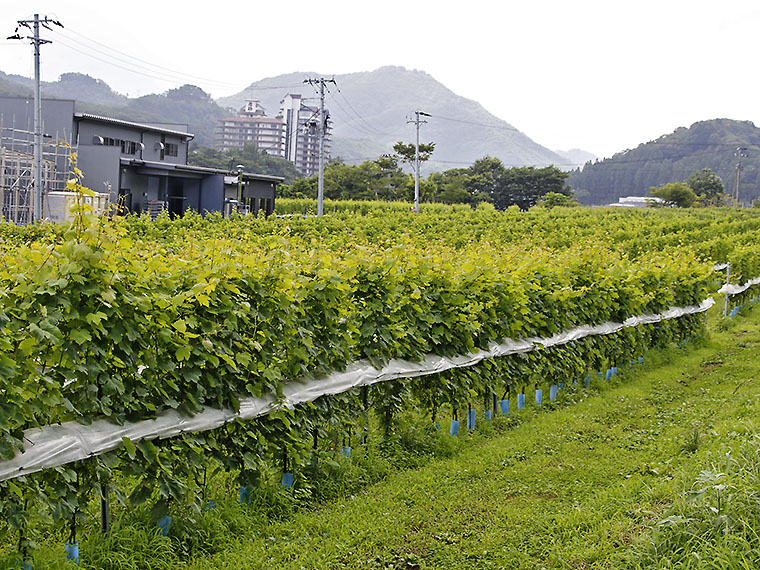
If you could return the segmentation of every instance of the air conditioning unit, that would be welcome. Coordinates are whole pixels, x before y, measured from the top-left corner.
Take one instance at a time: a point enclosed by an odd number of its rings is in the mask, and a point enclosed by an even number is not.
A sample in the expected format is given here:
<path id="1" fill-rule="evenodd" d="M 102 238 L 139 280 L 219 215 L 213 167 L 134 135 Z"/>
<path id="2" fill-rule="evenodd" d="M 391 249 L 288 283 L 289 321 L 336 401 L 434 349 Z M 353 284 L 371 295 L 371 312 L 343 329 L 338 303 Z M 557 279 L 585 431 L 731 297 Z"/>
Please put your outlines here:
<path id="1" fill-rule="evenodd" d="M 151 200 L 148 204 L 148 211 L 150 216 L 152 220 L 155 220 L 160 214 L 168 209 L 168 201 Z"/>

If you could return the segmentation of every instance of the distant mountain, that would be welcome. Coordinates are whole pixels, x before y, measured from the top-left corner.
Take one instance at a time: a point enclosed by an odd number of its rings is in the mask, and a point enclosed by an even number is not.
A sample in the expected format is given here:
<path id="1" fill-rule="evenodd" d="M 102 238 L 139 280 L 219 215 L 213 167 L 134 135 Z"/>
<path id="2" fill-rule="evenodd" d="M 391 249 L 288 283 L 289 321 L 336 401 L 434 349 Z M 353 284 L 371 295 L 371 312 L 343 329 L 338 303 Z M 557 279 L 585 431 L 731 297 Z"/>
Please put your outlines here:
<path id="1" fill-rule="evenodd" d="M 413 142 L 415 135 L 414 127 L 406 121 L 416 108 L 431 115 L 421 127 L 421 141 L 437 143 L 432 159 L 425 166 L 426 172 L 465 166 L 484 156 L 499 157 L 506 166 L 568 164 L 568 159 L 538 144 L 506 122 L 486 111 L 479 103 L 457 95 L 426 73 L 401 67 L 384 67 L 374 71 L 334 76 L 337 84 L 329 84 L 326 105 L 330 113 L 333 127 L 332 155 L 350 163 L 362 162 L 390 152 L 395 141 Z M 205 146 L 214 146 L 214 130 L 219 119 L 236 111 L 249 99 L 259 99 L 272 118 L 278 113 L 280 102 L 287 93 L 300 93 L 309 98 L 308 104 L 319 105 L 314 87 L 304 83 L 305 79 L 320 76 L 312 72 L 296 72 L 257 81 L 238 94 L 215 101 L 200 88 L 189 85 L 158 94 L 131 99 L 115 92 L 103 81 L 78 73 L 65 73 L 56 82 L 42 82 L 43 97 L 74 99 L 77 110 L 132 121 L 186 125 L 195 136 L 194 143 Z M 32 79 L 0 73 L 0 95 L 31 95 Z"/>
<path id="2" fill-rule="evenodd" d="M 597 158 L 594 154 L 580 149 L 575 148 L 566 151 L 556 150 L 554 152 L 563 158 L 565 162 L 561 165 L 555 165 L 564 169 L 568 169 L 581 167 L 588 162 L 596 160 Z"/>
<path id="3" fill-rule="evenodd" d="M 605 204 L 615 202 L 621 197 L 632 195 L 643 196 L 649 194 L 651 187 L 671 182 L 684 181 L 695 171 L 710 168 L 721 177 L 728 191 L 732 190 L 735 178 L 737 159 L 735 152 L 738 147 L 746 147 L 747 157 L 742 160 L 740 201 L 748 203 L 760 196 L 760 131 L 752 122 L 723 119 L 696 122 L 688 128 L 683 127 L 631 150 L 626 150 L 600 162 L 587 163 L 583 168 L 572 173 L 567 182 L 575 191 L 580 201 L 587 204 Z"/>
<path id="4" fill-rule="evenodd" d="M 12 96 L 14 97 L 33 96 L 33 81 L 16 75 L 10 75 L 0 72 L 0 96 Z M 24 81 L 26 81 L 30 84 L 27 86 Z"/>
<path id="5" fill-rule="evenodd" d="M 488 112 L 477 102 L 457 95 L 425 72 L 390 66 L 371 71 L 334 76 L 336 84 L 328 84 L 326 103 L 333 125 L 333 154 L 349 161 L 360 161 L 375 158 L 385 152 L 390 152 L 393 144 L 399 140 L 411 143 L 415 137 L 415 128 L 407 122 L 414 110 L 421 110 L 431 115 L 421 129 L 421 142 L 436 142 L 435 152 L 427 165 L 427 170 L 442 170 L 467 165 L 487 155 L 500 158 L 506 165 L 546 165 L 564 163 L 566 159 L 535 142 L 511 125 Z M 232 110 L 240 109 L 247 99 L 259 99 L 270 117 L 277 115 L 282 97 L 288 93 L 299 93 L 312 98 L 310 104 L 319 105 L 315 88 L 303 83 L 305 79 L 319 77 L 316 72 L 288 74 L 257 81 L 238 94 L 217 100 L 219 104 Z"/>

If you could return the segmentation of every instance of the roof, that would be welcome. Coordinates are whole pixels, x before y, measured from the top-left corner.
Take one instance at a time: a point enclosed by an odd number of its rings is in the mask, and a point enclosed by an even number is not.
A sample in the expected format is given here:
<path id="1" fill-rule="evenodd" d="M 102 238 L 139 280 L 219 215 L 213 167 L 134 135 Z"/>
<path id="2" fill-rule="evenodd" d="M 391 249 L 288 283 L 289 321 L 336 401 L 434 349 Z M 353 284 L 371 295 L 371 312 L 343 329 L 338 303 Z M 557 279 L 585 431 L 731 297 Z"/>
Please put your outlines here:
<path id="1" fill-rule="evenodd" d="M 237 180 L 237 175 L 232 173 L 228 170 L 212 168 L 183 164 L 176 164 L 164 162 L 142 160 L 125 158 L 121 158 L 121 165 L 141 166 L 161 170 L 190 173 L 205 174 L 212 174 L 228 176 L 233 176 Z M 280 183 L 284 181 L 283 177 L 244 172 L 243 175 L 244 180 Z"/>
<path id="2" fill-rule="evenodd" d="M 191 133 L 164 128 L 153 125 L 122 120 L 86 113 L 75 113 L 73 117 L 77 120 L 86 120 L 120 126 L 128 127 L 150 132 L 155 132 L 165 134 L 169 134 L 181 137 L 192 139 L 195 135 Z"/>
<path id="3" fill-rule="evenodd" d="M 279 124 L 284 125 L 282 120 L 271 117 L 258 116 L 252 117 L 244 117 L 236 116 L 234 117 L 228 117 L 219 119 L 218 123 L 228 121 L 234 122 L 249 123 L 275 123 Z"/>

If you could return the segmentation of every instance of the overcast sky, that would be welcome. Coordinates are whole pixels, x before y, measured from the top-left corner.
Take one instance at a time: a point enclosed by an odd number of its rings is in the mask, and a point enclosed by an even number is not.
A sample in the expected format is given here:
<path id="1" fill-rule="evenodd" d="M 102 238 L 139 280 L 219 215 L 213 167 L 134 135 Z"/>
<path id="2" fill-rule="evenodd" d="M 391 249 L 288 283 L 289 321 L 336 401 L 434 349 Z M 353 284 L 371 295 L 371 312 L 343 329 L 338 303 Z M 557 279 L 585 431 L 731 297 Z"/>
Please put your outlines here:
<path id="1" fill-rule="evenodd" d="M 456 1 L 384 0 L 370 3 L 353 0 L 263 2 L 259 0 L 90 2 L 75 0 L 2 0 L 0 36 L 13 35 L 17 20 L 32 18 L 35 12 L 60 20 L 66 28 L 42 35 L 54 43 L 42 46 L 42 80 L 55 81 L 62 72 L 77 71 L 106 81 L 115 90 L 133 97 L 166 90 L 189 82 L 198 85 L 215 97 L 232 95 L 258 79 L 298 71 L 337 74 L 374 70 L 387 64 L 426 71 L 454 92 L 477 101 L 539 143 L 557 151 L 578 147 L 604 157 L 701 120 L 724 118 L 760 122 L 759 75 L 755 60 L 760 22 L 760 2 L 747 0 L 642 0 L 626 2 L 582 0 Z M 0 40 L 0 71 L 33 76 L 32 48 L 27 42 Z"/>

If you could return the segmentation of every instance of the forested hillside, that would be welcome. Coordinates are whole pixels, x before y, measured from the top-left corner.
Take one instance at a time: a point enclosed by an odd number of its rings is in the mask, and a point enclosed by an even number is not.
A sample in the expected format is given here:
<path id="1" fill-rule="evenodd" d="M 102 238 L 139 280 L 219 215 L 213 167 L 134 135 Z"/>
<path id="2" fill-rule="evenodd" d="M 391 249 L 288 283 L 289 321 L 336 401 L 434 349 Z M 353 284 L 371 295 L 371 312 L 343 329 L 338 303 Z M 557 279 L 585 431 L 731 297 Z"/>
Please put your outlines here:
<path id="1" fill-rule="evenodd" d="M 635 149 L 623 151 L 604 161 L 586 164 L 583 169 L 572 173 L 568 180 L 578 199 L 585 204 L 605 204 L 615 202 L 622 196 L 649 194 L 651 187 L 684 180 L 696 171 L 709 168 L 720 176 L 729 195 L 734 186 L 737 166 L 736 148 L 744 148 L 740 181 L 740 202 L 750 203 L 760 196 L 760 131 L 752 122 L 724 119 L 696 122 L 688 128 L 684 127 L 650 142 L 641 144 Z"/>

